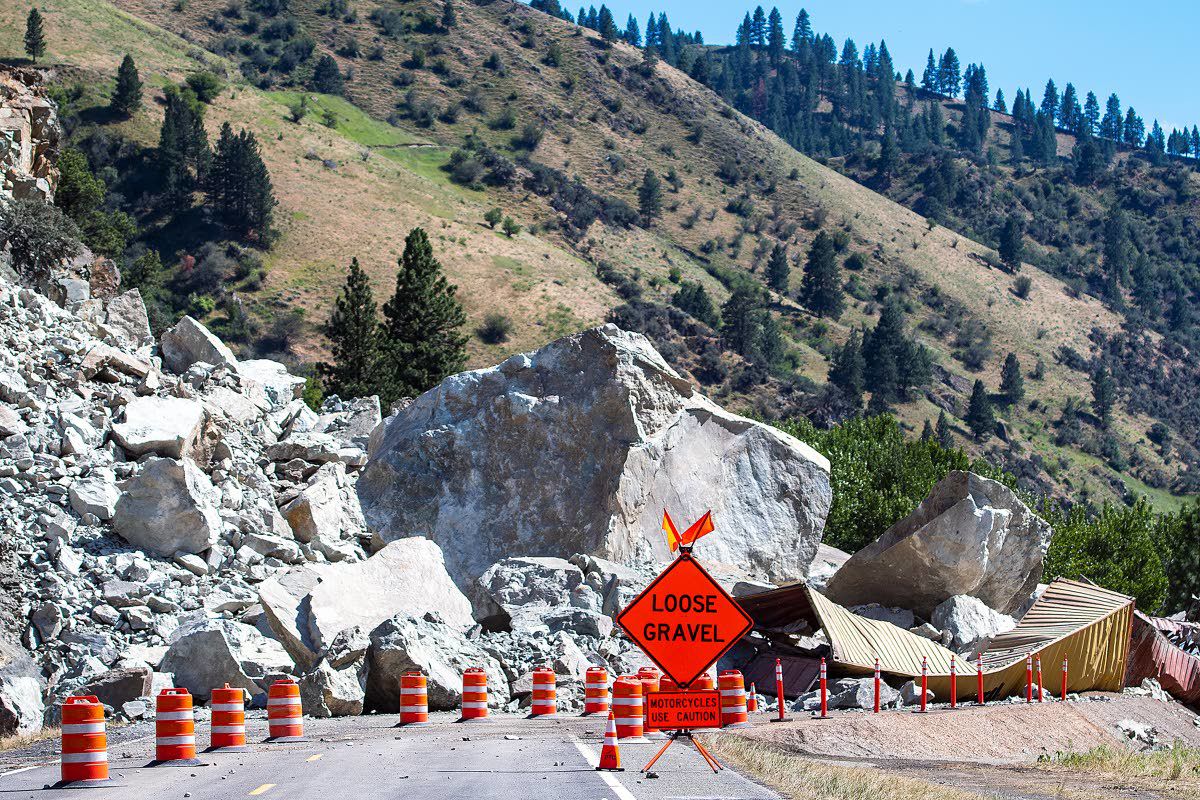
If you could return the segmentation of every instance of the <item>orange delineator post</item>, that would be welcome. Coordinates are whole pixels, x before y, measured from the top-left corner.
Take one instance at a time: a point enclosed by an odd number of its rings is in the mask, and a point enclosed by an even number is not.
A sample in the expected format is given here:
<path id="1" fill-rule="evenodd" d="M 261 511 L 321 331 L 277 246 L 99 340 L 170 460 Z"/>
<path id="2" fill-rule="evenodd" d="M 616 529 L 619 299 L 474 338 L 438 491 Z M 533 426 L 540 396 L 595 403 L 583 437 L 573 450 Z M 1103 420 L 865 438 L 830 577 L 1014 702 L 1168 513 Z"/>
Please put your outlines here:
<path id="1" fill-rule="evenodd" d="M 533 689 L 531 703 L 530 718 L 556 717 L 556 675 L 552 667 L 544 666 L 533 671 L 532 678 Z"/>
<path id="2" fill-rule="evenodd" d="M 603 667 L 589 667 L 586 672 L 585 679 L 585 699 L 584 716 L 609 712 L 610 698 L 608 682 L 608 671 Z"/>
<path id="3" fill-rule="evenodd" d="M 1027 655 L 1026 662 L 1026 676 L 1027 680 L 1026 691 L 1026 699 L 1027 703 L 1032 703 L 1033 688 L 1032 659 L 1032 655 Z"/>
<path id="4" fill-rule="evenodd" d="M 62 734 L 60 765 L 60 780 L 53 788 L 62 788 L 70 785 L 105 781 L 109 780 L 104 707 L 95 696 L 69 696 L 61 706 Z"/>
<path id="5" fill-rule="evenodd" d="M 210 744 L 209 751 L 241 752 L 246 750 L 245 718 L 244 707 L 244 691 L 240 688 L 230 688 L 227 682 L 222 688 L 213 689 L 209 706 L 212 713 L 210 729 Z"/>
<path id="6" fill-rule="evenodd" d="M 1064 656 L 1062 667 L 1062 680 L 1061 699 L 1064 703 L 1067 701 L 1068 681 L 1068 658 Z"/>
<path id="7" fill-rule="evenodd" d="M 485 719 L 488 715 L 488 679 L 485 671 L 481 668 L 473 667 L 463 671 L 463 681 L 460 722 Z"/>
<path id="8" fill-rule="evenodd" d="M 410 727 L 425 726 L 429 724 L 428 715 L 427 677 L 420 671 L 405 671 L 401 677 L 400 718 L 398 726 Z"/>
<path id="9" fill-rule="evenodd" d="M 828 717 L 827 710 L 827 665 L 823 656 L 820 661 L 819 683 L 820 697 L 820 718 L 824 719 Z"/>
<path id="10" fill-rule="evenodd" d="M 1038 702 L 1044 702 L 1044 697 L 1042 673 L 1041 659 L 1039 654 L 1036 659 L 1037 682 L 1038 692 Z"/>
<path id="11" fill-rule="evenodd" d="M 983 660 L 983 651 L 978 654 L 977 667 L 977 705 L 983 706 L 985 703 L 984 680 L 982 658 Z"/>
<path id="12" fill-rule="evenodd" d="M 620 759 L 617 729 L 613 712 L 609 710 L 604 738 L 599 762 L 596 771 L 624 771 L 620 764 Z"/>
<path id="13" fill-rule="evenodd" d="M 291 742 L 304 741 L 303 724 L 303 712 L 298 685 L 292 679 L 282 679 L 274 682 L 270 687 L 268 693 L 268 740 L 274 742 Z"/>
<path id="14" fill-rule="evenodd" d="M 957 705 L 957 673 L 956 656 L 951 654 L 950 669 L 950 709 L 956 709 Z"/>
<path id="15" fill-rule="evenodd" d="M 738 670 L 728 670 L 720 673 L 718 680 L 721 707 L 720 712 L 722 728 L 737 728 L 749 726 L 748 713 L 743 674 Z"/>
<path id="16" fill-rule="evenodd" d="M 666 735 L 651 727 L 648 720 L 648 704 L 645 699 L 651 694 L 660 691 L 661 672 L 654 667 L 641 667 L 637 674 L 642 686 L 643 736 L 649 739 L 664 739 Z"/>
<path id="17" fill-rule="evenodd" d="M 874 713 L 880 713 L 881 707 L 881 674 L 879 658 L 876 656 L 874 667 Z"/>
<path id="18" fill-rule="evenodd" d="M 156 698 L 156 746 L 154 764 L 163 764 L 174 762 L 182 762 L 186 764 L 196 764 L 196 748 L 193 703 L 191 694 L 184 688 L 165 688 Z"/>
<path id="19" fill-rule="evenodd" d="M 752 682 L 747 697 L 747 709 L 748 713 L 758 713 L 758 704 L 756 686 L 754 682 Z"/>
<path id="20" fill-rule="evenodd" d="M 636 676 L 625 675 L 617 678 L 613 687 L 612 703 L 618 739 L 644 741 L 642 689 L 642 681 Z"/>
<path id="21" fill-rule="evenodd" d="M 920 697 L 919 709 L 915 710 L 914 713 L 927 713 L 927 698 L 928 672 L 927 657 L 922 657 L 922 663 Z"/>
<path id="22" fill-rule="evenodd" d="M 776 722 L 781 722 L 788 721 L 789 718 L 785 717 L 785 702 L 783 673 L 781 660 L 777 657 L 775 667 L 775 675 L 777 695 L 777 717 L 771 721 Z"/>

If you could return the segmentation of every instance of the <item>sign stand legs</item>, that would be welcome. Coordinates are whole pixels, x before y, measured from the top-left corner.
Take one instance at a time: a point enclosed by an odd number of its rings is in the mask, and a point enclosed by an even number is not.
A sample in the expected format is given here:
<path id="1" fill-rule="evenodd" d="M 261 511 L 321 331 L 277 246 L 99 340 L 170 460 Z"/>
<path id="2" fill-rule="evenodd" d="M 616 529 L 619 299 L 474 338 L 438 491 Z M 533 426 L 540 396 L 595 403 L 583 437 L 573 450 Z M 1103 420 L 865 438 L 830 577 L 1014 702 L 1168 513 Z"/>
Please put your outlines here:
<path id="1" fill-rule="evenodd" d="M 706 748 L 695 738 L 690 730 L 678 730 L 669 735 L 668 739 L 660 749 L 642 769 L 641 772 L 648 772 L 670 746 L 678 739 L 683 738 L 688 739 L 700 754 L 707 764 L 715 773 L 724 768 Z"/>

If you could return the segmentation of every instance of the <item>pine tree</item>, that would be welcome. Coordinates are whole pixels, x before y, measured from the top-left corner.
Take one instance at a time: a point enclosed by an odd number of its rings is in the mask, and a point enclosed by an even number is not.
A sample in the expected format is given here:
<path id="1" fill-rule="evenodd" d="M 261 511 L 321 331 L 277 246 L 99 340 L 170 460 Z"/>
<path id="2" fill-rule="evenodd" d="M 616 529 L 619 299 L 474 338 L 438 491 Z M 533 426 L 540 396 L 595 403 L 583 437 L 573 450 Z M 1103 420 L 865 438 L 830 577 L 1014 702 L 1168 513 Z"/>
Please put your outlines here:
<path id="1" fill-rule="evenodd" d="M 649 228 L 661 214 L 662 206 L 662 188 L 660 178 L 651 170 L 647 169 L 644 174 L 643 180 L 639 190 L 639 209 L 644 225 Z"/>
<path id="2" fill-rule="evenodd" d="M 128 117 L 135 113 L 142 105 L 142 85 L 136 65 L 132 57 L 126 53 L 117 71 L 116 84 L 110 102 L 110 107 L 114 113 L 124 117 Z"/>
<path id="3" fill-rule="evenodd" d="M 767 49 L 771 62 L 776 65 L 781 62 L 785 48 L 785 36 L 782 21 L 782 17 L 778 9 L 773 7 L 768 17 L 767 30 Z"/>
<path id="4" fill-rule="evenodd" d="M 717 327 L 721 321 L 710 296 L 702 285 L 697 282 L 685 281 L 672 298 L 673 305 L 713 328 Z"/>
<path id="5" fill-rule="evenodd" d="M 1007 106 L 1005 100 L 1005 96 L 1002 89 L 998 88 L 996 92 L 994 103 L 994 109 L 1000 113 L 1007 114 L 1008 112 Z"/>
<path id="6" fill-rule="evenodd" d="M 834 353 L 829 370 L 829 382 L 838 387 L 852 402 L 856 408 L 861 405 L 862 395 L 866 389 L 865 376 L 865 364 L 862 351 L 862 338 L 857 330 L 853 330 L 845 343 Z"/>
<path id="7" fill-rule="evenodd" d="M 1122 138 L 1123 125 L 1122 120 L 1121 104 L 1118 96 L 1114 92 L 1106 102 L 1106 110 L 1100 125 L 1100 136 L 1114 142 L 1120 142 Z"/>
<path id="8" fill-rule="evenodd" d="M 787 294 L 789 284 L 790 270 L 786 247 L 781 244 L 776 244 L 773 248 L 768 261 L 766 271 L 767 282 L 770 287 L 781 294 Z"/>
<path id="9" fill-rule="evenodd" d="M 1130 254 L 1128 221 L 1123 211 L 1115 206 L 1107 217 L 1104 224 L 1102 249 L 1104 270 L 1107 277 L 1115 285 L 1127 285 L 1130 281 Z"/>
<path id="10" fill-rule="evenodd" d="M 443 4 L 441 20 L 441 27 L 445 32 L 457 26 L 457 15 L 456 10 L 453 4 L 453 0 L 444 0 Z"/>
<path id="11" fill-rule="evenodd" d="M 457 287 L 448 283 L 424 229 L 417 227 L 408 234 L 399 266 L 394 296 L 384 305 L 384 341 L 382 347 L 388 366 L 382 377 L 380 393 L 386 405 L 402 397 L 424 392 L 461 368 L 465 361 L 467 337 L 459 333 L 467 318 L 456 295 Z"/>
<path id="12" fill-rule="evenodd" d="M 939 62 L 937 72 L 937 80 L 938 90 L 941 94 L 951 97 L 956 97 L 960 91 L 961 83 L 961 69 L 959 60 L 953 48 L 947 48 Z"/>
<path id="13" fill-rule="evenodd" d="M 767 29 L 766 16 L 761 5 L 754 10 L 750 29 L 750 41 L 752 46 L 762 49 L 766 46 Z"/>
<path id="14" fill-rule="evenodd" d="M 208 166 L 210 155 L 203 118 L 204 108 L 191 90 L 171 87 L 166 91 L 166 106 L 160 133 L 158 156 L 163 173 L 163 185 L 167 203 L 174 208 L 182 208 L 190 203 L 192 193 L 203 178 Z"/>
<path id="15" fill-rule="evenodd" d="M 1019 361 L 1015 353 L 1010 352 L 1006 357 L 1002 369 L 1001 375 L 1000 392 L 1009 404 L 1018 404 L 1024 399 L 1024 391 L 1023 378 Z"/>
<path id="16" fill-rule="evenodd" d="M 920 438 L 921 442 L 926 442 L 935 441 L 936 435 L 932 424 L 927 417 L 924 421 Z"/>
<path id="17" fill-rule="evenodd" d="M 1083 129 L 1088 133 L 1092 135 L 1096 135 L 1100 133 L 1100 128 L 1101 120 L 1098 99 L 1094 92 L 1089 91 L 1086 98 L 1083 110 Z"/>
<path id="18" fill-rule="evenodd" d="M 1101 421 L 1102 427 L 1107 428 L 1111 420 L 1111 414 L 1116 398 L 1116 386 L 1111 374 L 1106 367 L 1100 365 L 1093 372 L 1091 379 L 1091 386 L 1093 398 L 1093 409 Z"/>
<path id="19" fill-rule="evenodd" d="M 257 140 L 253 133 L 245 130 L 235 135 L 227 121 L 222 127 L 220 136 L 212 155 L 211 168 L 207 177 L 206 191 L 222 222 L 230 229 L 238 231 L 243 236 L 261 242 L 269 242 L 272 235 L 273 208 L 277 205 L 268 170 L 262 159 Z"/>
<path id="20" fill-rule="evenodd" d="M 1053 120 L 1056 119 L 1059 109 L 1059 97 L 1056 85 L 1052 79 L 1047 81 L 1044 91 L 1042 102 L 1039 110 Z"/>
<path id="21" fill-rule="evenodd" d="M 835 246 L 832 237 L 822 229 L 814 240 L 808 254 L 798 298 L 803 305 L 820 317 L 838 318 L 842 311 L 844 302 L 839 269 L 836 258 Z"/>
<path id="22" fill-rule="evenodd" d="M 748 356 L 753 353 L 759 339 L 759 319 L 757 313 L 761 307 L 761 297 L 758 291 L 748 287 L 738 287 L 721 308 L 721 337 L 728 348 L 744 356 Z"/>
<path id="23" fill-rule="evenodd" d="M 938 73 L 938 69 L 935 62 L 933 50 L 930 49 L 926 65 L 922 76 L 921 85 L 922 89 L 931 93 L 939 91 Z"/>
<path id="24" fill-rule="evenodd" d="M 1058 110 L 1058 117 L 1059 127 L 1073 134 L 1079 133 L 1083 114 L 1080 108 L 1076 90 L 1072 83 L 1066 83 Z"/>
<path id="25" fill-rule="evenodd" d="M 313 72 L 311 86 L 314 91 L 327 94 L 341 95 L 344 91 L 344 80 L 336 61 L 330 55 L 325 54 L 318 60 Z"/>
<path id="26" fill-rule="evenodd" d="M 977 439 L 984 439 L 995 430 L 995 421 L 992 406 L 985 387 L 982 380 L 977 379 L 974 383 L 965 420 L 967 424 Z"/>
<path id="27" fill-rule="evenodd" d="M 327 393 L 336 394 L 345 399 L 367 396 L 381 392 L 380 349 L 380 330 L 376 305 L 368 277 L 355 257 L 351 263 L 343 289 L 335 299 L 334 308 L 322 331 L 329 341 L 332 360 L 318 364 L 317 369 Z"/>
<path id="28" fill-rule="evenodd" d="M 631 14 L 629 14 L 623 37 L 626 42 L 631 45 L 637 47 L 641 47 L 642 43 L 642 39 L 637 19 Z"/>
<path id="29" fill-rule="evenodd" d="M 894 174 L 900 163 L 901 155 L 901 150 L 893 129 L 889 125 L 884 133 L 881 143 L 880 155 L 876 163 L 875 170 L 876 179 L 885 188 L 890 186 Z"/>
<path id="30" fill-rule="evenodd" d="M 43 23 L 43 18 L 37 8 L 33 6 L 27 16 L 24 38 L 24 50 L 34 63 L 45 54 L 46 46 L 46 40 Z"/>
<path id="31" fill-rule="evenodd" d="M 953 432 L 948 419 L 944 411 L 940 411 L 937 422 L 936 427 L 937 440 L 940 446 L 948 450 L 954 448 Z"/>
<path id="32" fill-rule="evenodd" d="M 1023 233 L 1021 221 L 1018 215 L 1014 213 L 1008 217 L 1001 233 L 998 250 L 999 256 L 1009 271 L 1014 273 L 1020 270 L 1023 253 Z"/>
<path id="33" fill-rule="evenodd" d="M 794 29 L 792 41 L 792 50 L 798 53 L 807 48 L 813 37 L 813 31 L 811 25 L 809 14 L 805 9 L 801 9 L 797 17 Z"/>
<path id="34" fill-rule="evenodd" d="M 863 351 L 867 389 L 880 398 L 883 404 L 905 400 L 910 387 L 928 384 L 931 368 L 928 354 L 924 347 L 909 338 L 905 330 L 904 313 L 898 300 L 894 296 L 885 303 L 876 326 L 868 335 L 864 336 Z"/>
<path id="35" fill-rule="evenodd" d="M 620 35 L 616 25 L 615 20 L 611 12 L 606 5 L 602 5 L 599 10 L 597 22 L 597 28 L 602 38 L 608 41 L 614 41 L 618 39 Z"/>
<path id="36" fill-rule="evenodd" d="M 1145 135 L 1145 129 L 1144 122 L 1141 117 L 1137 115 L 1133 107 L 1131 105 L 1127 110 L 1122 128 L 1122 140 L 1124 144 L 1136 148 L 1141 146 Z"/>

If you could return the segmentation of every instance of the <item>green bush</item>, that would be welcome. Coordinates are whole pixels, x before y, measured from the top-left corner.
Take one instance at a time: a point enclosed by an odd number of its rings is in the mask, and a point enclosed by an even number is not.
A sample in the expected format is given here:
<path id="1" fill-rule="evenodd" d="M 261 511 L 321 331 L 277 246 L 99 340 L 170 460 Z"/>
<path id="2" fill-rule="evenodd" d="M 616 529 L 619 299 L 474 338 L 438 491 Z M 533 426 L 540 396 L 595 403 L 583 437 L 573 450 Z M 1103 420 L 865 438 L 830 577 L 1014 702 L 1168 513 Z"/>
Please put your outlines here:
<path id="1" fill-rule="evenodd" d="M 223 88 L 223 81 L 211 72 L 201 71 L 189 75 L 186 79 L 187 86 L 192 89 L 198 99 L 205 104 L 210 104 L 218 97 Z"/>
<path id="2" fill-rule="evenodd" d="M 828 430 L 819 430 L 803 418 L 777 424 L 780 429 L 808 444 L 830 459 L 833 502 L 826 522 L 824 542 L 850 552 L 855 552 L 876 539 L 892 525 L 912 512 L 937 482 L 952 470 L 969 470 L 1014 488 L 1016 482 L 1011 476 L 981 460 L 973 461 L 960 450 L 946 449 L 933 440 L 906 440 L 900 425 L 889 415 L 852 419 Z"/>
<path id="3" fill-rule="evenodd" d="M 1054 532 L 1044 570 L 1045 577 L 1085 578 L 1109 589 L 1135 597 L 1139 609 L 1147 613 L 1155 613 L 1161 609 L 1168 593 L 1168 581 L 1156 541 L 1156 530 L 1165 518 L 1155 514 L 1146 500 L 1142 497 L 1131 507 L 1104 506 L 1098 515 L 1091 516 L 1079 505 L 1066 512 L 1057 505 L 1043 504 L 1040 514 L 1052 525 Z"/>

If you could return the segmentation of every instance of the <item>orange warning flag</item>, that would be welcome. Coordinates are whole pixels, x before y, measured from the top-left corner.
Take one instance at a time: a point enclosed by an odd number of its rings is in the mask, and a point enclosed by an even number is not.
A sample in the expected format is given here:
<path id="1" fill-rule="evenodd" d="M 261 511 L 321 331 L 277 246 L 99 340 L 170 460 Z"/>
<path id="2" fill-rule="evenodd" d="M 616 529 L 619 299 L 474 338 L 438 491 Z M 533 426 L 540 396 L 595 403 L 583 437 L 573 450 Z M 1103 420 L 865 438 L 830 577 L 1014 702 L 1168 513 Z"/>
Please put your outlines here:
<path id="1" fill-rule="evenodd" d="M 714 527 L 711 518 L 711 511 L 708 511 L 682 534 L 681 541 L 682 545 L 692 545 L 701 537 L 713 531 Z"/>
<path id="2" fill-rule="evenodd" d="M 672 553 L 676 552 L 680 546 L 681 540 L 680 536 L 668 512 L 664 509 L 662 528 L 666 535 L 669 546 Z"/>

